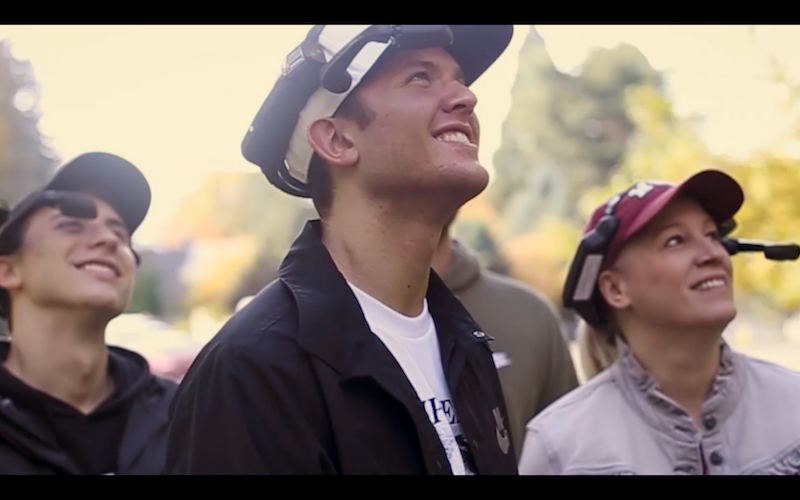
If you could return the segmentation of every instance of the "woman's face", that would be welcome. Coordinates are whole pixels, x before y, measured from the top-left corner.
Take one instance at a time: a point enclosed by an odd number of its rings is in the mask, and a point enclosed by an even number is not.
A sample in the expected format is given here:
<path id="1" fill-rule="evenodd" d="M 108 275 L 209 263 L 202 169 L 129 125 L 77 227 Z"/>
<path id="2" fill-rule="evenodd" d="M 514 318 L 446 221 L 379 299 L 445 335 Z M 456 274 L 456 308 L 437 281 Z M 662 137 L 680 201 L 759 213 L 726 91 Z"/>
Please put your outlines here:
<path id="1" fill-rule="evenodd" d="M 658 328 L 681 329 L 725 328 L 736 315 L 733 293 L 731 258 L 720 241 L 718 227 L 697 201 L 686 199 L 676 199 L 645 227 L 638 235 L 628 242 L 611 270 L 603 273 L 600 278 L 600 288 L 607 302 L 621 313 Z"/>

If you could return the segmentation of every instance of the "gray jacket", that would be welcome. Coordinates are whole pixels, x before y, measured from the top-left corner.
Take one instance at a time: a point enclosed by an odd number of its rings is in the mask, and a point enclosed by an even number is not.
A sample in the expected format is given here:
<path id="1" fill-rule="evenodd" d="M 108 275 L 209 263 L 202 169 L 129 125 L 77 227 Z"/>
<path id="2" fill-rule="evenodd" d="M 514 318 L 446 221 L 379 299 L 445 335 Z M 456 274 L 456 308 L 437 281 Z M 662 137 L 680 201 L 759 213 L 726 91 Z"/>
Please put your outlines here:
<path id="1" fill-rule="evenodd" d="M 634 358 L 626 344 L 619 341 L 620 358 L 607 370 L 552 405 L 529 423 L 520 462 L 520 474 L 525 475 L 701 475 L 706 466 L 708 475 L 800 475 L 800 374 L 771 363 L 750 358 L 734 352 L 723 341 L 721 367 L 709 397 L 703 407 L 703 427 L 698 428 L 686 412 L 661 393 L 655 381 Z"/>

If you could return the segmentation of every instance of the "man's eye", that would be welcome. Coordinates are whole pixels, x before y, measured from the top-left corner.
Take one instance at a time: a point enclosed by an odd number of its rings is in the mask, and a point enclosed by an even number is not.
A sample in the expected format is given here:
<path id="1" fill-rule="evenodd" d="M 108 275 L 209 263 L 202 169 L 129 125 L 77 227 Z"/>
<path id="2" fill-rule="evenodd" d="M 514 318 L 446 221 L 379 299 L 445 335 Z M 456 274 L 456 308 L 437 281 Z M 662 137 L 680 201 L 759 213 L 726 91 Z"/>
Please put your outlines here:
<path id="1" fill-rule="evenodd" d="M 423 72 L 418 72 L 411 76 L 408 81 L 412 81 L 415 79 L 420 78 L 426 81 L 430 81 L 430 78 L 427 72 L 421 71 Z"/>
<path id="2" fill-rule="evenodd" d="M 82 227 L 81 223 L 75 220 L 69 220 L 59 223 L 57 227 L 61 228 L 78 229 Z"/>

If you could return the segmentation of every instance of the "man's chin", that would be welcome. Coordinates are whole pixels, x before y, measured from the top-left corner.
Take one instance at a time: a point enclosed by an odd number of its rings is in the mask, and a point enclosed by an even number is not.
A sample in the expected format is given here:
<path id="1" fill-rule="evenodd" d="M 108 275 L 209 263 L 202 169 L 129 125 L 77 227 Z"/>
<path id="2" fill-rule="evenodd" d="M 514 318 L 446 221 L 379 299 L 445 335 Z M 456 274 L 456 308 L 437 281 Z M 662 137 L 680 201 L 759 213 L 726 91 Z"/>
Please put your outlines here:
<path id="1" fill-rule="evenodd" d="M 82 297 L 75 305 L 79 308 L 87 312 L 97 313 L 98 317 L 104 317 L 110 320 L 124 313 L 127 308 L 125 301 L 118 297 L 109 295 L 94 294 Z"/>
<path id="2" fill-rule="evenodd" d="M 489 180 L 488 172 L 482 169 L 482 172 L 477 172 L 473 175 L 464 175 L 444 187 L 448 191 L 457 199 L 458 207 L 460 207 L 478 196 L 487 188 Z"/>

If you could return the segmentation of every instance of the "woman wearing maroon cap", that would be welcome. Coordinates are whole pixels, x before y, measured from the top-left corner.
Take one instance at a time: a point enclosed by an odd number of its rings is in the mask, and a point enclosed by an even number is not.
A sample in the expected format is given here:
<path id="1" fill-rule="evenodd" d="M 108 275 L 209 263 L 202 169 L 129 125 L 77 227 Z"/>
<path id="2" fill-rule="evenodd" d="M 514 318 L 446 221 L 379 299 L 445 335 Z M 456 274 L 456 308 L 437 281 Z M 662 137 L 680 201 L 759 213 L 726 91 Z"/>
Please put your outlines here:
<path id="1" fill-rule="evenodd" d="M 797 475 L 800 469 L 800 373 L 732 352 L 721 336 L 735 316 L 731 257 L 721 239 L 721 227 L 735 216 L 745 199 L 739 184 L 725 173 L 711 170 L 697 174 L 680 184 L 641 182 L 597 209 L 588 226 L 565 289 L 565 304 L 576 309 L 597 334 L 616 345 L 617 356 L 611 365 L 582 386 L 560 399 L 529 423 L 520 462 L 521 475 L 577 474 L 712 475 L 766 474 Z"/>

